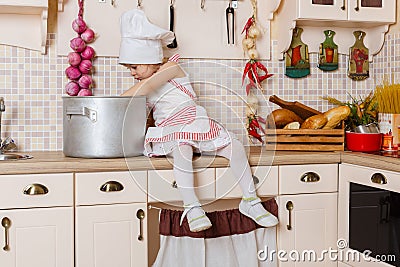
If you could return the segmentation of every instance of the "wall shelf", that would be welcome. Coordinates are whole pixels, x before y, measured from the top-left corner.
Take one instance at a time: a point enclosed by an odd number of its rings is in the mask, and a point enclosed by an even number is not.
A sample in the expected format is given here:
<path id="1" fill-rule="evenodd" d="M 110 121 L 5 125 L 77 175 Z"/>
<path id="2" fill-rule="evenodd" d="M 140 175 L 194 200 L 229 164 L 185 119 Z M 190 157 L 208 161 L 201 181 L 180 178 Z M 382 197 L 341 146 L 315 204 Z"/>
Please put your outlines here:
<path id="1" fill-rule="evenodd" d="M 0 28 L 0 44 L 15 46 L 39 51 L 43 54 L 46 54 L 47 29 L 48 9 L 48 0 L 21 0 L 17 1 L 7 0 L 0 0 L 0 24 L 10 26 L 4 26 Z"/>

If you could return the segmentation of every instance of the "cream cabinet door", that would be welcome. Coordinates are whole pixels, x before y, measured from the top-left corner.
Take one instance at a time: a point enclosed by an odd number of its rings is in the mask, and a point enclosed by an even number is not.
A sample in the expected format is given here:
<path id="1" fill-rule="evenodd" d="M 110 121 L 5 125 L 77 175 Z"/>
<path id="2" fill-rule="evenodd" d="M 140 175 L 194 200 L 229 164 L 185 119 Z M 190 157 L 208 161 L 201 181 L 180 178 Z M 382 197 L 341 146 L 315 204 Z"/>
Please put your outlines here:
<path id="1" fill-rule="evenodd" d="M 336 20 L 338 21 L 343 20 L 347 20 L 347 0 L 297 0 L 294 4 L 296 3 L 297 7 L 297 15 L 298 19 L 315 19 L 332 20 Z"/>
<path id="2" fill-rule="evenodd" d="M 30 209 L 0 210 L 0 220 L 4 223 L 8 218 L 10 227 L 1 226 L 0 235 L 0 266 L 9 267 L 74 267 L 73 240 L 73 207 L 60 207 L 58 208 L 42 208 Z M 9 249 L 5 249 L 7 241 Z"/>
<path id="3" fill-rule="evenodd" d="M 285 266 L 307 267 L 318 266 L 337 266 L 337 261 L 331 259 L 327 253 L 322 257 L 322 251 L 332 249 L 337 249 L 337 193 L 320 193 L 318 194 L 310 194 L 286 195 L 278 197 L 279 214 L 278 241 L 278 250 L 283 250 L 286 254 L 280 252 L 279 266 Z M 324 258 L 324 260 L 318 260 L 318 258 Z"/>
<path id="4" fill-rule="evenodd" d="M 375 1 L 368 0 L 348 0 L 348 20 L 352 21 L 369 22 L 379 22 L 394 23 L 396 20 L 396 0 L 373 0 Z"/>
<path id="5" fill-rule="evenodd" d="M 75 229 L 75 239 L 76 267 L 109 267 L 113 266 L 130 267 L 143 267 L 147 266 L 147 233 L 146 204 L 120 204 L 115 205 L 81 206 L 76 208 Z M 144 212 L 144 219 L 139 219 L 137 214 L 140 210 Z"/>

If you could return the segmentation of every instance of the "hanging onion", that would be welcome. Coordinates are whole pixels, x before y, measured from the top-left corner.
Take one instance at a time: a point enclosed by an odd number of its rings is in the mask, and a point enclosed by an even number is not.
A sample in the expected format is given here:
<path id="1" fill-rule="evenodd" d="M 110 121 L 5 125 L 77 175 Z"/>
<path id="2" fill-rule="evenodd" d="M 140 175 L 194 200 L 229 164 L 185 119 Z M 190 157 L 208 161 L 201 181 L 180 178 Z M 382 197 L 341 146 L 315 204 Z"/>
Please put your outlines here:
<path id="1" fill-rule="evenodd" d="M 71 80 L 76 80 L 81 76 L 81 72 L 80 71 L 77 67 L 71 66 L 69 66 L 65 71 L 66 76 Z"/>
<path id="2" fill-rule="evenodd" d="M 92 90 L 88 89 L 81 89 L 78 94 L 78 96 L 92 96 Z"/>
<path id="3" fill-rule="evenodd" d="M 88 28 L 81 34 L 81 38 L 87 43 L 88 43 L 92 42 L 95 38 L 95 34 L 93 30 L 89 28 Z"/>
<path id="4" fill-rule="evenodd" d="M 81 61 L 81 57 L 79 53 L 75 52 L 70 52 L 68 55 L 68 60 L 69 64 L 73 66 L 77 66 L 79 65 Z"/>
<path id="5" fill-rule="evenodd" d="M 80 90 L 80 88 L 77 82 L 73 81 L 71 81 L 65 86 L 65 90 L 68 95 L 72 96 L 76 96 Z"/>
<path id="6" fill-rule="evenodd" d="M 90 72 L 92 68 L 92 62 L 90 60 L 84 59 L 79 65 L 79 70 L 80 70 L 82 74 L 86 74 L 90 73 Z"/>
<path id="7" fill-rule="evenodd" d="M 94 49 L 90 46 L 86 46 L 86 47 L 81 53 L 81 57 L 84 59 L 89 59 L 89 60 L 93 58 L 95 54 L 95 53 Z"/>
<path id="8" fill-rule="evenodd" d="M 73 30 L 79 34 L 84 32 L 87 28 L 87 26 L 85 22 L 82 18 L 79 17 L 77 18 L 72 22 L 72 26 Z"/>
<path id="9" fill-rule="evenodd" d="M 84 74 L 79 80 L 78 83 L 81 88 L 87 89 L 91 87 L 93 81 L 90 75 L 88 75 Z"/>
<path id="10" fill-rule="evenodd" d="M 70 47 L 76 52 L 82 52 L 86 48 L 86 44 L 83 39 L 79 37 L 74 37 L 76 38 L 71 39 L 70 43 Z"/>

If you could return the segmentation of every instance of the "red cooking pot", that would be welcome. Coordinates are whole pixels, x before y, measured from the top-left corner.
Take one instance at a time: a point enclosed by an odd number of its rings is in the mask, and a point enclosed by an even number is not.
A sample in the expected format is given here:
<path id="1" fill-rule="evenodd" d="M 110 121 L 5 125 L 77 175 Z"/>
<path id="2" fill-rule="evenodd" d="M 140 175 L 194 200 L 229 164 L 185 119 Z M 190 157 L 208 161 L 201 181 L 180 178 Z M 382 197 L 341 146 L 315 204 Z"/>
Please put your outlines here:
<path id="1" fill-rule="evenodd" d="M 345 133 L 346 139 L 346 143 L 347 149 L 352 151 L 367 152 L 377 151 L 381 150 L 382 141 L 382 137 L 383 137 L 382 133 L 363 133 L 347 132 Z"/>

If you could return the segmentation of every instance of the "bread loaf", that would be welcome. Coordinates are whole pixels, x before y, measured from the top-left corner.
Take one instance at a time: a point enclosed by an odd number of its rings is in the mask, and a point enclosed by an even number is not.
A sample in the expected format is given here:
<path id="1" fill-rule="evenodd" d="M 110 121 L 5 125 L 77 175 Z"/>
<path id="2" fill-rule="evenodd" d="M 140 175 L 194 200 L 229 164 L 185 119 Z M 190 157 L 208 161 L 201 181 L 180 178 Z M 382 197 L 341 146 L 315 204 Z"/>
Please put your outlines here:
<path id="1" fill-rule="evenodd" d="M 332 129 L 336 127 L 341 121 L 346 119 L 349 115 L 351 111 L 349 107 L 347 106 L 340 106 L 331 109 L 325 112 L 324 114 L 328 120 L 328 121 L 323 128 L 324 129 Z"/>
<path id="2" fill-rule="evenodd" d="M 300 128 L 303 129 L 318 129 L 322 128 L 326 124 L 328 120 L 325 116 L 324 114 L 317 114 L 319 115 L 315 115 L 308 118 L 302 123 Z"/>
<path id="3" fill-rule="evenodd" d="M 300 129 L 300 123 L 298 122 L 292 122 L 290 123 L 286 125 L 285 125 L 283 129 Z"/>
<path id="4" fill-rule="evenodd" d="M 268 126 L 269 128 L 273 128 L 275 127 L 279 129 L 283 128 L 286 125 L 292 122 L 297 122 L 301 123 L 304 121 L 300 117 L 293 112 L 287 109 L 276 109 L 268 115 L 267 120 Z"/>

